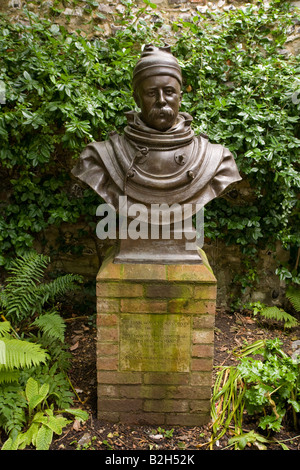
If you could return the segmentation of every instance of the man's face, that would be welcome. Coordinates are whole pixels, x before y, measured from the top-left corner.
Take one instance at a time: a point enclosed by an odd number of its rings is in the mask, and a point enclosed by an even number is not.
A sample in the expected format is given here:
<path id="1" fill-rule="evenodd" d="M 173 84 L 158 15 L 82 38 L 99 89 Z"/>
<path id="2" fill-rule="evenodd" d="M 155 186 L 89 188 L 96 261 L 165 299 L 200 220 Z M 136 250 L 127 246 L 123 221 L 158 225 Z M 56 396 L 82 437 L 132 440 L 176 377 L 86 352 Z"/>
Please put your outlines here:
<path id="1" fill-rule="evenodd" d="M 134 95 L 135 100 L 138 106 L 140 107 L 143 121 L 150 127 L 160 131 L 165 131 L 172 127 L 176 121 L 181 103 L 181 90 L 179 82 L 173 77 L 165 75 L 151 76 L 143 80 L 139 85 Z"/>

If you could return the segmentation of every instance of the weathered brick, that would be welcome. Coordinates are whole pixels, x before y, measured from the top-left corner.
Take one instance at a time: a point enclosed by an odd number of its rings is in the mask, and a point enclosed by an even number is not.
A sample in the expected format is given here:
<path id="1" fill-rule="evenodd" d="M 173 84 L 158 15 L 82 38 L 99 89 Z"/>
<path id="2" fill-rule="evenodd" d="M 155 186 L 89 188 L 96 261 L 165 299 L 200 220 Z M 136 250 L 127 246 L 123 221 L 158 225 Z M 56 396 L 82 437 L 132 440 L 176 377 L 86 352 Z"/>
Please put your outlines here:
<path id="1" fill-rule="evenodd" d="M 200 399 L 201 400 L 210 399 L 211 397 L 211 386 L 194 386 L 188 385 L 186 386 L 181 386 L 177 387 L 176 392 L 176 398 L 181 399 L 179 398 L 185 399 L 188 397 L 189 400 L 193 400 L 192 399 L 196 400 Z"/>
<path id="2" fill-rule="evenodd" d="M 108 297 L 109 298 L 114 298 L 139 297 L 143 295 L 143 286 L 140 284 L 131 283 L 111 282 L 97 282 L 97 297 L 104 298 Z"/>
<path id="3" fill-rule="evenodd" d="M 211 386 L 212 384 L 212 373 L 210 372 L 192 372 L 191 375 L 191 385 L 196 386 Z"/>
<path id="4" fill-rule="evenodd" d="M 163 300 L 157 300 L 135 299 L 121 299 L 121 312 L 132 313 L 167 313 L 167 301 Z"/>
<path id="5" fill-rule="evenodd" d="M 179 313 L 186 314 L 184 313 L 199 314 L 203 314 L 214 313 L 215 309 L 215 302 L 200 300 L 196 301 L 193 299 L 173 299 L 168 301 L 168 305 L 169 309 L 169 313 Z"/>
<path id="6" fill-rule="evenodd" d="M 209 421 L 210 412 L 209 407 L 212 381 L 213 333 L 215 306 L 216 280 L 210 271 L 204 265 L 173 266 L 159 265 L 115 265 L 110 262 L 104 262 L 97 278 L 97 321 L 98 331 L 97 354 L 98 404 L 98 418 L 110 422 L 123 422 L 135 424 L 149 424 L 155 426 L 167 424 L 174 425 L 201 426 Z M 161 314 L 156 316 L 161 318 L 169 313 L 176 314 L 191 326 L 193 330 L 186 335 L 191 358 L 187 362 L 187 372 L 160 372 L 119 370 L 119 315 L 130 317 L 135 313 L 144 315 L 151 314 Z"/>
<path id="7" fill-rule="evenodd" d="M 146 398 L 154 400 L 171 399 L 175 398 L 180 400 L 193 399 L 209 399 L 211 395 L 211 387 L 204 387 L 185 385 L 147 385 L 149 386 L 143 385 L 140 392 L 142 398 Z"/>
<path id="8" fill-rule="evenodd" d="M 214 341 L 214 331 L 212 330 L 206 329 L 208 330 L 194 330 L 192 333 L 192 340 L 194 344 L 209 343 L 211 343 L 211 345 Z"/>
<path id="9" fill-rule="evenodd" d="M 108 279 L 113 280 L 118 280 L 122 279 L 123 269 L 123 265 L 121 264 L 116 264 L 112 262 L 113 260 L 113 256 L 111 256 L 104 260 L 104 261 L 97 275 L 97 281 L 106 280 Z"/>
<path id="10" fill-rule="evenodd" d="M 210 400 L 191 400 L 190 403 L 190 409 L 191 413 L 193 413 L 206 412 L 210 410 Z"/>
<path id="11" fill-rule="evenodd" d="M 208 411 L 207 413 L 191 414 L 185 413 L 175 414 L 173 413 L 166 415 L 166 425 L 173 426 L 201 426 L 206 424 L 210 422 L 210 414 Z"/>
<path id="12" fill-rule="evenodd" d="M 118 313 L 119 311 L 120 305 L 120 301 L 119 299 L 115 299 L 109 298 L 111 299 L 98 298 L 97 301 L 97 312 L 100 313 Z"/>
<path id="13" fill-rule="evenodd" d="M 186 285 L 165 283 L 155 284 L 150 284 L 145 286 L 145 296 L 152 298 L 191 298 L 193 295 L 193 287 Z"/>
<path id="14" fill-rule="evenodd" d="M 98 396 L 100 397 L 104 397 L 119 398 L 120 393 L 119 392 L 119 385 L 104 385 L 100 384 L 99 386 L 98 384 Z"/>
<path id="15" fill-rule="evenodd" d="M 153 412 L 187 412 L 189 409 L 189 404 L 188 400 L 151 400 L 145 399 L 144 406 L 144 411 Z"/>
<path id="16" fill-rule="evenodd" d="M 204 314 L 200 316 L 193 317 L 193 328 L 196 329 L 202 329 L 213 328 L 215 323 L 215 316 L 211 314 L 208 315 Z"/>
<path id="17" fill-rule="evenodd" d="M 138 281 L 147 280 L 166 280 L 166 266 L 157 264 L 124 264 L 123 279 L 126 280 L 134 280 Z"/>
<path id="18" fill-rule="evenodd" d="M 118 344 L 110 343 L 105 343 L 98 342 L 97 345 L 97 349 L 96 354 L 100 361 L 101 359 L 101 357 L 116 355 L 118 354 L 119 350 L 119 346 Z"/>
<path id="19" fill-rule="evenodd" d="M 114 398 L 112 399 L 104 398 L 98 401 L 102 409 L 106 411 L 117 412 L 124 411 L 122 412 L 136 411 L 134 412 L 141 410 L 142 412 L 143 402 L 141 399 L 118 399 Z"/>
<path id="20" fill-rule="evenodd" d="M 213 357 L 214 351 L 214 346 L 209 344 L 194 344 L 192 347 L 192 356 L 195 357 Z"/>
<path id="21" fill-rule="evenodd" d="M 115 412 L 107 411 L 101 408 L 101 399 L 98 399 L 97 415 L 98 419 L 109 423 L 116 423 L 120 422 L 120 414 L 117 412 Z"/>
<path id="22" fill-rule="evenodd" d="M 189 382 L 189 373 L 169 373 L 151 372 L 147 372 L 145 373 L 144 374 L 144 383 L 147 384 L 188 384 Z"/>
<path id="23" fill-rule="evenodd" d="M 101 384 L 138 384 L 142 383 L 142 373 L 138 372 L 123 372 L 103 371 L 98 371 L 97 375 L 98 377 L 98 383 Z"/>
<path id="24" fill-rule="evenodd" d="M 118 329 L 114 327 L 100 327 L 102 328 L 98 328 L 98 341 L 111 341 L 115 342 L 118 341 L 119 336 L 118 333 Z"/>
<path id="25" fill-rule="evenodd" d="M 168 280 L 173 281 L 203 282 L 207 283 L 211 283 L 216 284 L 216 278 L 212 273 L 206 266 L 202 265 L 198 265 L 167 265 L 168 273 Z"/>
<path id="26" fill-rule="evenodd" d="M 213 359 L 211 358 L 193 358 L 191 362 L 191 370 L 194 371 L 211 371 L 213 366 Z"/>
<path id="27" fill-rule="evenodd" d="M 119 360 L 118 362 L 118 356 L 106 356 L 108 357 L 103 357 L 98 359 L 97 362 L 97 370 L 101 371 L 102 370 L 109 370 L 113 371 L 118 369 Z"/>
<path id="28" fill-rule="evenodd" d="M 141 390 L 142 386 L 141 384 L 132 384 L 134 385 L 128 384 L 125 385 L 121 384 L 123 385 L 118 385 L 119 393 L 120 398 L 132 398 L 130 399 L 137 398 L 142 398 Z"/>
<path id="29" fill-rule="evenodd" d="M 141 395 L 143 398 L 154 399 L 159 399 L 157 400 L 168 398 L 172 398 L 175 394 L 176 386 L 174 385 L 167 385 L 163 384 L 165 385 L 143 385 L 141 389 Z"/>
<path id="30" fill-rule="evenodd" d="M 101 328 L 103 327 L 116 326 L 118 323 L 118 316 L 115 314 L 98 314 L 97 317 L 97 327 Z"/>
<path id="31" fill-rule="evenodd" d="M 217 286 L 215 285 L 210 285 L 204 284 L 202 285 L 196 285 L 194 291 L 194 299 L 212 300 L 216 299 Z"/>

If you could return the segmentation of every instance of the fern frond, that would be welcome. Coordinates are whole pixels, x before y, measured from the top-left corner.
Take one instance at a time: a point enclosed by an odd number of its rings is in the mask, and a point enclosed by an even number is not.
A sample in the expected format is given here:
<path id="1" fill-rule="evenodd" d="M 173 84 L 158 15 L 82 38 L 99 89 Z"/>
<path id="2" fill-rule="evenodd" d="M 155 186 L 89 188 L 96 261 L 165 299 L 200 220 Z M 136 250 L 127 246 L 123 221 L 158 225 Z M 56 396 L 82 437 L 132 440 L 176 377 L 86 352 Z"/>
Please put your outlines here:
<path id="1" fill-rule="evenodd" d="M 25 395 L 28 402 L 33 398 L 31 397 L 37 396 L 39 391 L 39 385 L 37 381 L 31 377 L 30 376 L 26 384 L 25 391 Z"/>
<path id="2" fill-rule="evenodd" d="M 10 322 L 6 321 L 2 321 L 4 322 L 0 322 L 0 337 L 4 336 L 8 336 L 7 335 L 11 329 L 11 325 Z"/>
<path id="3" fill-rule="evenodd" d="M 53 431 L 48 426 L 42 425 L 39 430 L 36 437 L 36 450 L 48 450 L 51 444 L 53 436 Z"/>
<path id="4" fill-rule="evenodd" d="M 6 346 L 4 342 L 5 341 L 0 340 L 0 365 L 2 364 L 6 364 Z"/>
<path id="5" fill-rule="evenodd" d="M 31 343 L 30 342 L 16 339 L 11 339 L 3 337 L 0 342 L 4 344 L 5 350 L 5 355 L 4 360 L 0 366 L 0 373 L 3 371 L 9 371 L 15 369 L 27 368 L 32 366 L 36 366 L 41 363 L 45 363 L 49 356 L 40 346 L 39 344 Z"/>
<path id="6" fill-rule="evenodd" d="M 34 320 L 33 325 L 37 326 L 43 333 L 54 339 L 59 339 L 62 343 L 64 340 L 64 335 L 66 326 L 64 321 L 60 315 L 55 312 L 45 313 Z"/>
<path id="7" fill-rule="evenodd" d="M 34 294 L 29 292 L 28 288 L 15 288 L 10 287 L 12 286 L 7 286 L 5 294 L 5 302 L 4 306 L 5 310 L 5 314 L 7 318 L 21 320 L 27 317 L 32 315 L 36 311 L 36 307 L 38 307 L 38 300 Z"/>
<path id="8" fill-rule="evenodd" d="M 300 288 L 290 287 L 287 289 L 286 296 L 289 300 L 297 312 L 300 312 Z"/>
<path id="9" fill-rule="evenodd" d="M 54 300 L 58 296 L 64 295 L 66 292 L 74 290 L 78 288 L 77 282 L 82 282 L 82 277 L 78 275 L 70 274 L 66 274 L 55 279 L 47 283 L 40 284 L 36 286 L 36 291 L 40 298 L 43 305 L 49 300 Z"/>
<path id="10" fill-rule="evenodd" d="M 3 383 L 7 383 L 18 382 L 20 374 L 19 375 L 19 371 L 4 371 L 0 370 L 0 384 Z"/>
<path id="11" fill-rule="evenodd" d="M 82 281 L 82 277 L 78 275 L 68 274 L 47 283 L 41 282 L 45 270 L 50 260 L 47 256 L 42 255 L 35 252 L 30 252 L 16 259 L 8 269 L 10 274 L 6 281 L 4 288 L 0 291 L 0 306 L 5 312 L 6 318 L 10 320 L 22 320 L 26 318 L 31 317 L 35 314 L 41 314 L 44 305 L 49 300 L 53 301 L 56 296 L 65 294 L 67 291 L 77 289 L 77 283 Z"/>
<path id="12" fill-rule="evenodd" d="M 37 296 L 35 293 L 35 287 L 42 277 L 49 262 L 49 258 L 43 255 L 40 255 L 35 252 L 28 252 L 28 253 L 15 259 L 8 269 L 9 275 L 6 280 L 5 287 L 0 294 L 0 303 L 5 310 L 7 315 L 14 315 L 18 318 L 26 316 L 30 312 L 31 312 L 37 302 Z"/>
<path id="13" fill-rule="evenodd" d="M 260 314 L 265 318 L 284 322 L 284 326 L 287 328 L 292 328 L 298 326 L 299 323 L 296 318 L 286 312 L 282 309 L 279 308 L 275 306 L 271 307 L 266 307 L 260 310 Z"/>
<path id="14" fill-rule="evenodd" d="M 14 260 L 8 270 L 12 275 L 8 277 L 7 281 L 9 285 L 24 286 L 33 285 L 39 281 L 43 276 L 46 268 L 50 261 L 50 258 L 44 255 L 31 251 L 21 256 L 20 256 Z"/>

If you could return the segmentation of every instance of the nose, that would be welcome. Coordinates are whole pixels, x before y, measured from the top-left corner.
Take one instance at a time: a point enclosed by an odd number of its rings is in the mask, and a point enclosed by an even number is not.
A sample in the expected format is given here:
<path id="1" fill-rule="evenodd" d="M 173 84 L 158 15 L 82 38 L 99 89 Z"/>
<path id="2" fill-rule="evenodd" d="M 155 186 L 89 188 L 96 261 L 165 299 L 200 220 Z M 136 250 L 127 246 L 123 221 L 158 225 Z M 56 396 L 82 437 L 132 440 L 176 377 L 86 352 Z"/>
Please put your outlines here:
<path id="1" fill-rule="evenodd" d="M 157 101 L 160 106 L 164 106 L 166 103 L 165 94 L 164 96 L 164 92 L 161 88 L 161 90 L 158 90 L 158 94 Z"/>

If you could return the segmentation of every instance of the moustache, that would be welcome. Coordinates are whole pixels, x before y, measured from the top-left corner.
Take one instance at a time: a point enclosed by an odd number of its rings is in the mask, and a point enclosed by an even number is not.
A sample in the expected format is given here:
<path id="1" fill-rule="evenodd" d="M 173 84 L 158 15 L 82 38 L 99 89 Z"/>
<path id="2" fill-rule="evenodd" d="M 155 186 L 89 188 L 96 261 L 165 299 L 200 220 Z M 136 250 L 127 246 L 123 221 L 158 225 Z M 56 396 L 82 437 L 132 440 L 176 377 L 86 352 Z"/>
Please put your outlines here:
<path id="1" fill-rule="evenodd" d="M 164 117 L 171 118 L 175 117 L 175 114 L 171 107 L 166 106 L 161 108 L 155 107 L 150 110 L 149 115 L 150 118 L 159 118 Z"/>

